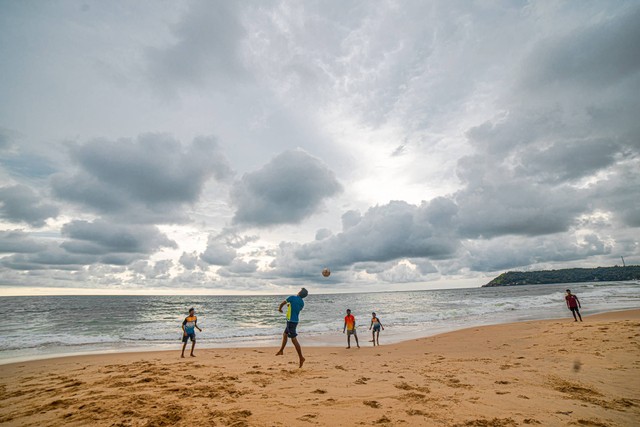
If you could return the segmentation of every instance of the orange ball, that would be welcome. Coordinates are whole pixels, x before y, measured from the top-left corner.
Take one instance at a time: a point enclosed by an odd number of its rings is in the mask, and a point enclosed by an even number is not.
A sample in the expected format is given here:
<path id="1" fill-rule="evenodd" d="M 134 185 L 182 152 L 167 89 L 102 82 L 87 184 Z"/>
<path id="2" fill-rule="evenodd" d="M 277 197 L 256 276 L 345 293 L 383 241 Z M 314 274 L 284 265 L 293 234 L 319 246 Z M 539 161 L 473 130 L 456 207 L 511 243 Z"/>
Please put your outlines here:
<path id="1" fill-rule="evenodd" d="M 329 277 L 331 273 L 329 269 L 328 268 L 324 268 L 322 271 L 322 275 L 325 277 Z"/>

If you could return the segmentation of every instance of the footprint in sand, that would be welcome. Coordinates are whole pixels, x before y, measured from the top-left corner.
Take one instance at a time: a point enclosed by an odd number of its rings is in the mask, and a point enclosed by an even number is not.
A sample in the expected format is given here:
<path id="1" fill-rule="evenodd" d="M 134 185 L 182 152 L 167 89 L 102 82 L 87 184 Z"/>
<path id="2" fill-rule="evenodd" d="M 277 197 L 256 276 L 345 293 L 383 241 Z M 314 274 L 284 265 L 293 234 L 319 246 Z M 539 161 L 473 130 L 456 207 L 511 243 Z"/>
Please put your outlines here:
<path id="1" fill-rule="evenodd" d="M 306 414 L 298 418 L 297 419 L 301 421 L 311 422 L 318 417 L 318 414 L 310 413 L 312 414 Z"/>
<path id="2" fill-rule="evenodd" d="M 367 381 L 371 379 L 367 377 L 362 377 L 355 381 L 355 384 L 362 385 L 368 384 L 367 383 Z"/>

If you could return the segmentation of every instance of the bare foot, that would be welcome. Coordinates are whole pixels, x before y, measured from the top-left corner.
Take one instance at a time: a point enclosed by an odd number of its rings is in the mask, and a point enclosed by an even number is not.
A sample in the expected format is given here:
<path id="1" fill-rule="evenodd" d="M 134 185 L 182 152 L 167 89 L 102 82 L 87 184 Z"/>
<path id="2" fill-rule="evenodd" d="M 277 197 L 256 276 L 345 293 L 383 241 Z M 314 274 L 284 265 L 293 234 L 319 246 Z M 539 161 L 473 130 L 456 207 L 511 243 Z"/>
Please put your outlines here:
<path id="1" fill-rule="evenodd" d="M 181 356 L 181 358 L 184 358 L 185 357 L 183 353 Z"/>
<path id="2" fill-rule="evenodd" d="M 282 351 L 278 351 L 276 354 L 276 356 L 278 356 L 283 355 L 283 351 L 281 350 Z"/>
<path id="3" fill-rule="evenodd" d="M 302 367 L 306 359 L 303 357 L 300 358 L 299 368 L 303 368 Z"/>
<path id="4" fill-rule="evenodd" d="M 197 357 L 193 354 L 190 354 L 190 357 Z"/>
<path id="5" fill-rule="evenodd" d="M 346 349 L 350 349 L 352 347 L 349 346 L 347 347 L 346 348 Z"/>

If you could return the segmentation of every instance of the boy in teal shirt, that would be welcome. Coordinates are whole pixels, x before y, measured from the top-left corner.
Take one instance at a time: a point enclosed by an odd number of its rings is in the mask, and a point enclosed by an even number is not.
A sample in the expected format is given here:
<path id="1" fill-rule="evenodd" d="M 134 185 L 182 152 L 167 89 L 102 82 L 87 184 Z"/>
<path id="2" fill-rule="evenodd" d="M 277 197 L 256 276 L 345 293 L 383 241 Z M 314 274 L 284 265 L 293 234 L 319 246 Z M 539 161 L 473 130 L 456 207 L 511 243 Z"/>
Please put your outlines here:
<path id="1" fill-rule="evenodd" d="M 282 313 L 284 305 L 287 305 L 287 322 L 285 330 L 283 334 L 281 349 L 276 354 L 277 356 L 282 355 L 290 337 L 299 356 L 299 367 L 302 367 L 305 360 L 302 354 L 301 346 L 298 342 L 296 329 L 299 321 L 299 314 L 305 305 L 303 299 L 308 295 L 308 291 L 303 287 L 298 294 L 294 296 L 290 296 L 283 301 L 277 310 Z"/>

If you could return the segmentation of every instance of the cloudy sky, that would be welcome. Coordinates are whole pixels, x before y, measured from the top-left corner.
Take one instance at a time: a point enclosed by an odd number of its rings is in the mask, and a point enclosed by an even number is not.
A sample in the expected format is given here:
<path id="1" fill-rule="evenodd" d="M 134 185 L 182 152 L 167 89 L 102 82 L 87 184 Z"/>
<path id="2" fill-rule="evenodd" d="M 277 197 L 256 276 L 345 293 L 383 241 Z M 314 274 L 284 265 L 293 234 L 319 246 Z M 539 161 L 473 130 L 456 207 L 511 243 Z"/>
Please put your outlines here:
<path id="1" fill-rule="evenodd" d="M 480 286 L 502 271 L 594 266 L 640 263 L 640 4 L 636 1 L 257 1 L 72 1 L 0 0 L 0 293 L 80 292 L 281 293 L 305 285 L 315 292 L 421 289 Z M 324 266 L 333 271 L 328 279 L 319 274 Z"/>

